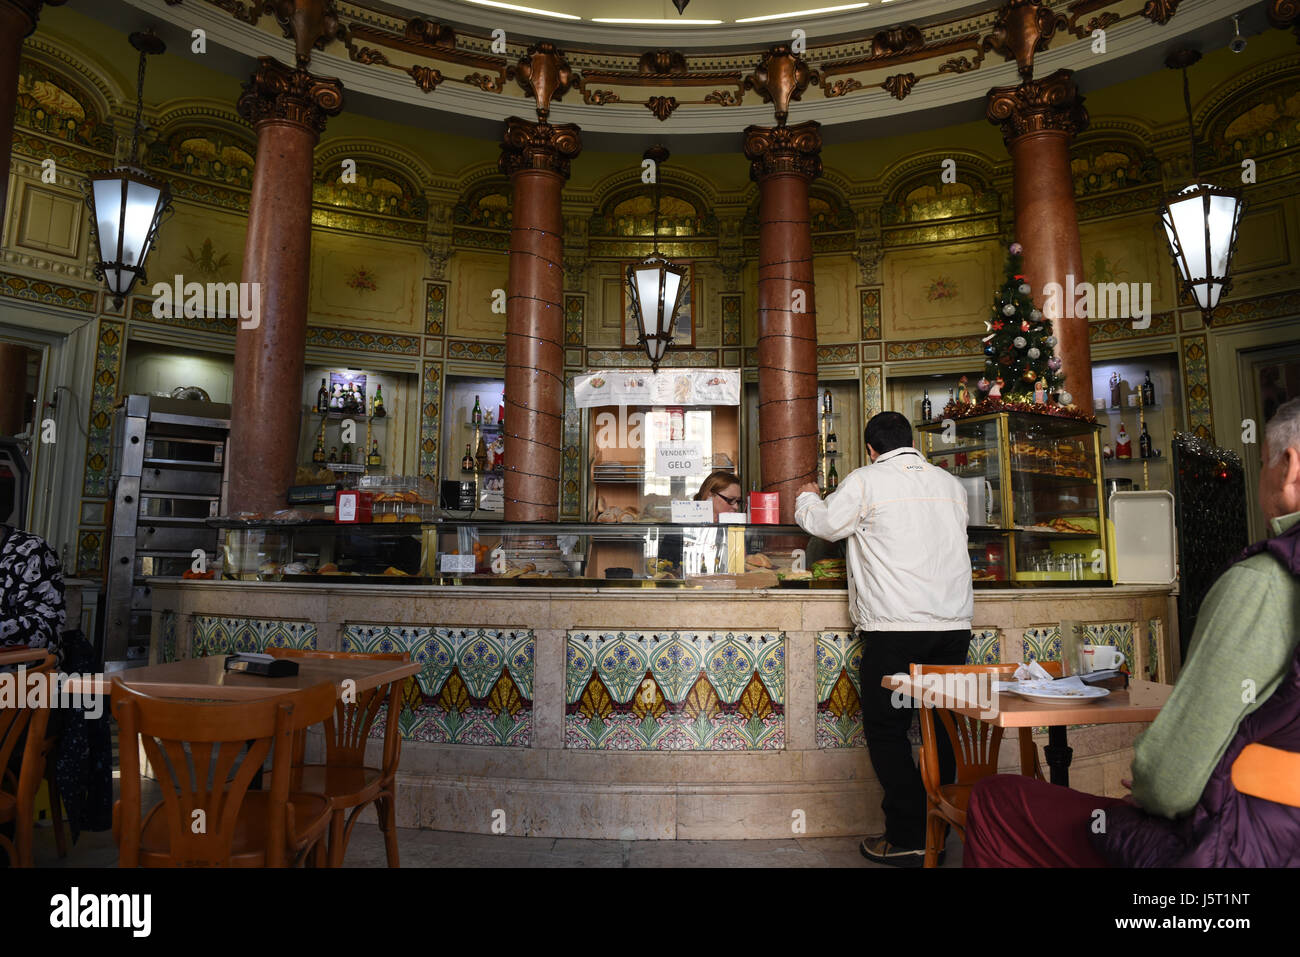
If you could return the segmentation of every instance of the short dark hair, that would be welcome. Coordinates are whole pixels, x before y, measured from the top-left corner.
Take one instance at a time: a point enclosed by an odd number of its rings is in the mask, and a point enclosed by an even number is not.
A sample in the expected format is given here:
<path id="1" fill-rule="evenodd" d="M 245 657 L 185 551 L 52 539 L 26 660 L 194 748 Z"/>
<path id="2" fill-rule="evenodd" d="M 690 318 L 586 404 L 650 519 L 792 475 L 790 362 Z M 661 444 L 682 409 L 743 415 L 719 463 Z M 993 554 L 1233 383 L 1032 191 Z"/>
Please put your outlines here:
<path id="1" fill-rule="evenodd" d="M 864 431 L 865 442 L 879 455 L 900 448 L 912 446 L 912 430 L 906 417 L 897 412 L 887 411 L 878 413 L 869 420 Z"/>

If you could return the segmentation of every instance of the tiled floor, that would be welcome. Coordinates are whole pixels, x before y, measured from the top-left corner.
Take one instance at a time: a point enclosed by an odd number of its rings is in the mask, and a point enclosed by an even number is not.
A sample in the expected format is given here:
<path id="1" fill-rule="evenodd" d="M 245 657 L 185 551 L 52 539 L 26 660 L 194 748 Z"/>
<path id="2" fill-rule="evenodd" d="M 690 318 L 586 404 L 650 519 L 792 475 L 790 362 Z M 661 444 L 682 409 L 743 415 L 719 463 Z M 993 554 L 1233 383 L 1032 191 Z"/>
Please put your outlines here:
<path id="1" fill-rule="evenodd" d="M 403 867 L 873 867 L 858 851 L 858 838 L 801 838 L 749 841 L 625 841 L 540 838 L 468 834 L 402 828 L 399 840 Z M 116 848 L 110 831 L 83 834 L 64 861 L 57 858 L 51 829 L 39 827 L 35 839 L 35 864 L 42 867 L 115 867 L 117 862 Z M 350 867 L 386 867 L 383 837 L 375 825 L 357 824 L 344 862 Z M 945 867 L 960 867 L 961 845 L 956 836 L 950 836 Z"/>

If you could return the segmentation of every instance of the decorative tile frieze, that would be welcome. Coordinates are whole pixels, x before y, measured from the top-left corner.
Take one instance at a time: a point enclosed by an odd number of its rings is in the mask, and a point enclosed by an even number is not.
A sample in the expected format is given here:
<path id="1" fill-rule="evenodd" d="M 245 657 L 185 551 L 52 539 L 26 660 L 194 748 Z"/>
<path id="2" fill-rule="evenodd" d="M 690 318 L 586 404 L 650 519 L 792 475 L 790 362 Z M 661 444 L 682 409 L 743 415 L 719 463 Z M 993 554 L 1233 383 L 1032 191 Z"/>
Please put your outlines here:
<path id="1" fill-rule="evenodd" d="M 442 336 L 445 326 L 447 295 L 447 283 L 429 282 L 426 286 L 425 311 L 425 335 Z"/>
<path id="2" fill-rule="evenodd" d="M 225 655 L 248 652 L 263 653 L 270 647 L 305 649 L 316 650 L 317 630 L 314 623 L 307 621 L 228 617 L 196 614 L 193 618 L 193 635 L 191 643 L 191 657 L 205 657 L 211 655 Z"/>
<path id="3" fill-rule="evenodd" d="M 437 481 L 439 451 L 438 446 L 441 385 L 441 364 L 433 362 L 426 362 L 423 369 L 422 382 L 420 425 L 420 444 L 419 465 L 420 475 L 432 481 Z"/>

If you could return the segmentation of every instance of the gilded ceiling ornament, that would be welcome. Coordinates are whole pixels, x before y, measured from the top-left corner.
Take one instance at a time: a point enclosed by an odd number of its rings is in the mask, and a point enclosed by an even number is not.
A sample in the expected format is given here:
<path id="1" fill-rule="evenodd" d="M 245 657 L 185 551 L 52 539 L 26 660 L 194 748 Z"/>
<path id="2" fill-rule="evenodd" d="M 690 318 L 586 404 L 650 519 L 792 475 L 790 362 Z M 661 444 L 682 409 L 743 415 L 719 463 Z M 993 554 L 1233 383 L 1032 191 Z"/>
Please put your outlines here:
<path id="1" fill-rule="evenodd" d="M 464 82 L 468 84 L 476 87 L 486 92 L 499 93 L 502 89 L 502 85 L 499 77 L 495 77 L 475 72 L 463 78 Z"/>
<path id="2" fill-rule="evenodd" d="M 324 130 L 327 118 L 339 114 L 343 104 L 343 85 L 336 79 L 316 76 L 304 70 L 291 68 L 270 57 L 258 57 L 258 70 L 243 85 L 237 108 L 239 115 L 255 127 L 262 121 L 276 119 L 294 123 L 313 129 L 318 135 Z"/>
<path id="3" fill-rule="evenodd" d="M 743 98 L 743 91 L 715 90 L 705 95 L 704 102 L 715 104 L 722 107 L 737 106 L 741 105 Z"/>
<path id="4" fill-rule="evenodd" d="M 964 56 L 955 57 L 948 59 L 939 69 L 939 73 L 948 73 L 961 74 L 977 68 L 968 57 Z"/>
<path id="5" fill-rule="evenodd" d="M 993 50 L 1006 58 L 1017 60 L 1019 74 L 1026 79 L 1032 78 L 1034 54 L 1047 49 L 1056 30 L 1067 25 L 1066 16 L 1052 12 L 1046 5 L 1036 0 L 1010 0 L 997 14 L 992 33 L 982 40 L 983 50 Z"/>
<path id="6" fill-rule="evenodd" d="M 848 93 L 863 88 L 863 84 L 855 78 L 850 77 L 833 83 L 822 82 L 823 94 L 825 98 L 835 98 L 846 95 Z"/>
<path id="7" fill-rule="evenodd" d="M 872 57 L 886 57 L 919 50 L 924 46 L 924 37 L 919 28 L 913 25 L 888 29 L 875 34 L 872 40 Z"/>
<path id="8" fill-rule="evenodd" d="M 684 55 L 679 51 L 667 49 L 650 50 L 642 54 L 638 61 L 638 72 L 642 74 L 679 74 L 687 72 L 687 65 Z"/>
<path id="9" fill-rule="evenodd" d="M 1270 0 L 1267 9 L 1267 13 L 1270 23 L 1281 29 L 1291 28 L 1295 30 L 1299 42 L 1300 40 L 1300 0 Z"/>
<path id="10" fill-rule="evenodd" d="M 349 56 L 353 61 L 361 63 L 364 65 L 371 65 L 376 63 L 388 65 L 389 61 L 385 54 L 380 50 L 368 47 L 363 47 L 355 48 L 349 45 Z"/>
<path id="11" fill-rule="evenodd" d="M 1142 16 L 1160 25 L 1165 25 L 1172 19 L 1181 0 L 1148 0 L 1141 12 Z"/>
<path id="12" fill-rule="evenodd" d="M 817 82 L 819 78 L 807 65 L 799 55 L 792 52 L 789 43 L 773 45 L 764 55 L 755 72 L 744 80 L 745 89 L 758 91 L 764 102 L 773 102 L 778 126 L 785 126 L 791 101 L 799 100 L 810 82 Z"/>
<path id="13" fill-rule="evenodd" d="M 611 90 L 583 90 L 583 100 L 584 104 L 601 106 L 610 103 L 620 102 L 620 98 L 618 94 Z"/>
<path id="14" fill-rule="evenodd" d="M 656 96 L 649 99 L 645 105 L 660 121 L 665 121 L 674 111 L 680 105 L 675 97 L 667 96 Z"/>
<path id="15" fill-rule="evenodd" d="M 548 117 L 552 98 L 559 100 L 570 89 L 575 78 L 563 53 L 548 41 L 540 41 L 530 46 L 513 71 L 516 79 L 526 95 L 534 97 L 538 119 L 544 123 Z"/>
<path id="16" fill-rule="evenodd" d="M 436 46 L 454 48 L 456 44 L 455 30 L 451 26 L 416 17 L 406 23 L 403 33 L 405 39 Z"/>
<path id="17" fill-rule="evenodd" d="M 429 93 L 443 81 L 443 75 L 436 69 L 418 65 L 412 65 L 408 71 L 418 87 L 425 93 Z"/>
<path id="18" fill-rule="evenodd" d="M 881 84 L 883 88 L 900 101 L 906 97 L 914 85 L 917 78 L 913 72 L 897 74 L 889 77 Z"/>
<path id="19" fill-rule="evenodd" d="M 347 40 L 347 28 L 339 21 L 333 0 L 267 0 L 263 5 L 264 11 L 272 13 L 281 27 L 285 38 L 294 40 L 297 65 L 304 70 L 310 62 L 312 48 L 323 50 L 331 40 Z"/>
<path id="20" fill-rule="evenodd" d="M 1000 126 L 1006 144 L 1025 134 L 1047 130 L 1059 130 L 1074 136 L 1087 129 L 1089 118 L 1071 71 L 1062 69 L 1042 79 L 1028 80 L 1017 86 L 995 88 L 989 91 L 986 101 L 986 115 L 989 121 Z"/>

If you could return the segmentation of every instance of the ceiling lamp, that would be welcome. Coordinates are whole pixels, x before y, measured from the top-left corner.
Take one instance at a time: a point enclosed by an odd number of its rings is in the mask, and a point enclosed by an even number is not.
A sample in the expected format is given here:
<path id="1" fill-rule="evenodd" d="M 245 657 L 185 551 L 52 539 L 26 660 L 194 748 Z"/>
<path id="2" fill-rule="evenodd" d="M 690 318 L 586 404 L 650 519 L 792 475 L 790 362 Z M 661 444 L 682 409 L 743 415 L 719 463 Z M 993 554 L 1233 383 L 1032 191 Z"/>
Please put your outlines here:
<path id="1" fill-rule="evenodd" d="M 164 213 L 170 211 L 171 194 L 166 183 L 150 176 L 136 166 L 142 121 L 143 88 L 147 57 L 165 52 L 165 43 L 150 31 L 146 33 L 132 33 L 129 38 L 131 45 L 140 53 L 137 81 L 137 108 L 130 150 L 126 163 L 109 171 L 90 174 L 85 189 L 97 243 L 96 277 L 104 282 L 115 304 L 119 308 L 135 283 L 145 279 L 144 263 L 152 245 Z"/>
<path id="2" fill-rule="evenodd" d="M 1182 290 L 1193 298 L 1203 313 L 1205 325 L 1210 326 L 1212 312 L 1224 292 L 1231 288 L 1229 272 L 1237 238 L 1238 226 L 1244 207 L 1240 190 L 1220 187 L 1202 182 L 1198 169 L 1187 69 L 1201 58 L 1198 51 L 1182 50 L 1171 54 L 1165 64 L 1172 69 L 1181 69 L 1191 151 L 1193 183 L 1165 199 L 1161 207 L 1161 216 L 1173 257 L 1181 278 Z"/>
<path id="3" fill-rule="evenodd" d="M 627 268 L 627 277 L 633 312 L 638 328 L 638 341 L 645 349 L 655 372 L 673 338 L 673 332 L 685 287 L 686 267 L 676 264 L 659 254 L 657 242 L 659 222 L 659 169 L 670 153 L 663 146 L 654 146 L 644 152 L 644 158 L 654 161 L 654 246 L 651 256 Z"/>
<path id="4" fill-rule="evenodd" d="M 688 6 L 689 0 L 672 0 L 674 6 L 680 15 L 684 14 L 685 8 Z"/>

